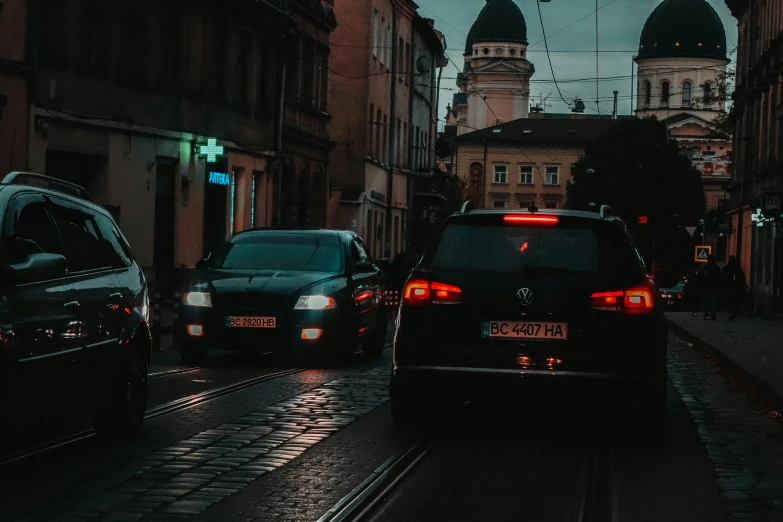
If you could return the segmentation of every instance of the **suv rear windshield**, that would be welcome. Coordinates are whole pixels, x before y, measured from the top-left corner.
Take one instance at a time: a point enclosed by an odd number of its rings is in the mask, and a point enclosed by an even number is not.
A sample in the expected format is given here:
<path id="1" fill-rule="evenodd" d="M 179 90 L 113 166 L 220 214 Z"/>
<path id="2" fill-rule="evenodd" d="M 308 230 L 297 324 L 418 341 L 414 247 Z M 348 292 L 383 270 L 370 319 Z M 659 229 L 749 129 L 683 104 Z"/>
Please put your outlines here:
<path id="1" fill-rule="evenodd" d="M 211 265 L 212 268 L 229 269 L 253 269 L 294 270 L 332 272 L 341 272 L 343 265 L 340 239 L 333 236 L 296 235 L 292 234 L 267 234 L 249 233 L 240 235 L 227 243 Z"/>
<path id="2" fill-rule="evenodd" d="M 596 223 L 594 227 L 584 222 L 573 226 L 535 227 L 495 224 L 449 223 L 443 232 L 427 264 L 428 268 L 437 271 L 478 271 L 535 276 L 626 276 L 637 280 L 643 273 L 639 259 L 631 243 L 623 231 L 615 225 Z"/>

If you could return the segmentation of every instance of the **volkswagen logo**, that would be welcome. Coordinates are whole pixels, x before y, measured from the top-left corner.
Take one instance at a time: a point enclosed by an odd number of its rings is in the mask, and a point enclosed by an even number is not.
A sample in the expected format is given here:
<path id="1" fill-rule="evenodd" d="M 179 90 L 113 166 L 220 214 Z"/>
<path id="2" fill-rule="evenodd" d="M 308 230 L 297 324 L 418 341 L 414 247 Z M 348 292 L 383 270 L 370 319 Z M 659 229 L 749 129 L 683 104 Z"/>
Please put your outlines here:
<path id="1" fill-rule="evenodd" d="M 524 306 L 530 305 L 534 301 L 534 296 L 532 290 L 528 288 L 522 288 L 518 290 L 517 294 L 520 300 L 521 305 Z"/>

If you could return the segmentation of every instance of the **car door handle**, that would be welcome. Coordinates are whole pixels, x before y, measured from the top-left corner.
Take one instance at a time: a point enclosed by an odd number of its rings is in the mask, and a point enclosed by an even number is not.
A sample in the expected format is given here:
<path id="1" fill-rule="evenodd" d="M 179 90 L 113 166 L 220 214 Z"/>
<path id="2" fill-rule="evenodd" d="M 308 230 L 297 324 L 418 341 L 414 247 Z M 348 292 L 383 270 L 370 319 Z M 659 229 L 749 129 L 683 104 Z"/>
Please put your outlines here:
<path id="1" fill-rule="evenodd" d="M 73 301 L 64 304 L 64 308 L 73 308 L 81 306 L 79 305 L 81 304 L 77 301 Z"/>

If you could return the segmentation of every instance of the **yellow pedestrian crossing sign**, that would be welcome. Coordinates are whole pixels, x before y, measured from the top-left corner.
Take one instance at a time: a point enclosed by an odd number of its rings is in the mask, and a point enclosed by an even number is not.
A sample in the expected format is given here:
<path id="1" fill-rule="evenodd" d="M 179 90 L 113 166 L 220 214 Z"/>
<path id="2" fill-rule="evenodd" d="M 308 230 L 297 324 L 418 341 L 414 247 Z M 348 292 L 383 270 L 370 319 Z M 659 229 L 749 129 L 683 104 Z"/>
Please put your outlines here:
<path id="1" fill-rule="evenodd" d="M 708 262 L 708 257 L 711 253 L 711 246 L 695 246 L 695 255 L 694 262 L 701 262 L 705 263 Z"/>

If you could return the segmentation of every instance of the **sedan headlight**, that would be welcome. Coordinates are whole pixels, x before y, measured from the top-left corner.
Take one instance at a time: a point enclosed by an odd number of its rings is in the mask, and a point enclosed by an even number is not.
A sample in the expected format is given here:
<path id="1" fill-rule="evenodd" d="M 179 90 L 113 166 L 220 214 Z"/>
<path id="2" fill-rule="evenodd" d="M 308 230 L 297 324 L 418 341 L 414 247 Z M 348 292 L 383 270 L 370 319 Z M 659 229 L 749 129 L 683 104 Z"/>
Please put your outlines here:
<path id="1" fill-rule="evenodd" d="M 185 294 L 183 301 L 185 305 L 197 307 L 201 307 L 212 308 L 212 303 L 211 295 L 209 292 L 193 291 Z"/>
<path id="2" fill-rule="evenodd" d="M 337 306 L 335 300 L 331 297 L 320 295 L 314 295 L 312 296 L 301 296 L 298 300 L 294 308 L 296 310 L 318 310 L 335 309 Z"/>

